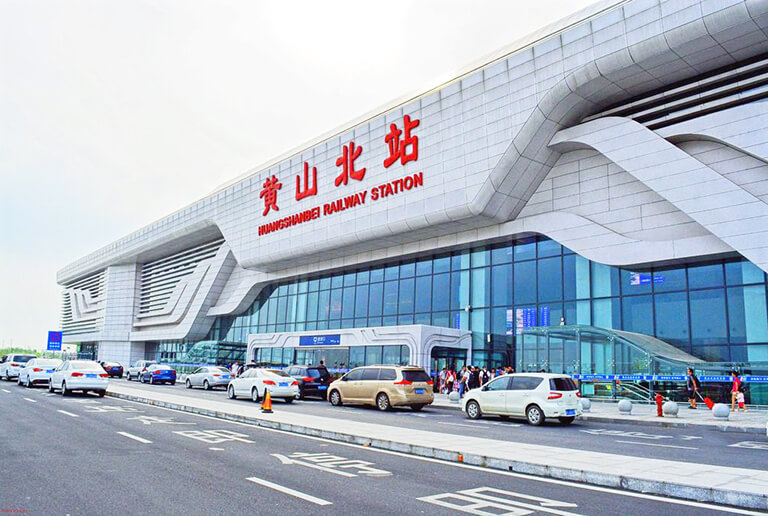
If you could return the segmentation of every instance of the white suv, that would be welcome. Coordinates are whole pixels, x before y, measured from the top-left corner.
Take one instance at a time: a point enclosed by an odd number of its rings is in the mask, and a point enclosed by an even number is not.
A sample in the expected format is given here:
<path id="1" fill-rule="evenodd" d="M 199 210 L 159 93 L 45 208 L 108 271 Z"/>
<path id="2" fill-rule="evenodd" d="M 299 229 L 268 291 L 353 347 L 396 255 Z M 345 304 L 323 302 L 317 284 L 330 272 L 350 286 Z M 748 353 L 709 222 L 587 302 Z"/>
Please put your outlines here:
<path id="1" fill-rule="evenodd" d="M 133 379 L 140 380 L 142 374 L 146 369 L 150 365 L 158 363 L 153 360 L 139 360 L 127 369 L 126 377 L 129 381 Z"/>
<path id="2" fill-rule="evenodd" d="M 462 401 L 462 409 L 471 419 L 478 419 L 484 415 L 498 415 L 502 417 L 525 417 L 531 425 L 540 425 L 548 418 L 556 418 L 563 424 L 571 424 L 582 412 L 578 387 L 569 375 L 541 373 L 518 373 L 501 376 L 492 380 L 482 387 L 469 391 Z"/>
<path id="3" fill-rule="evenodd" d="M 13 378 L 17 378 L 21 369 L 25 367 L 28 361 L 37 357 L 35 355 L 23 354 L 9 354 L 0 358 L 0 378 L 4 378 L 7 382 Z"/>

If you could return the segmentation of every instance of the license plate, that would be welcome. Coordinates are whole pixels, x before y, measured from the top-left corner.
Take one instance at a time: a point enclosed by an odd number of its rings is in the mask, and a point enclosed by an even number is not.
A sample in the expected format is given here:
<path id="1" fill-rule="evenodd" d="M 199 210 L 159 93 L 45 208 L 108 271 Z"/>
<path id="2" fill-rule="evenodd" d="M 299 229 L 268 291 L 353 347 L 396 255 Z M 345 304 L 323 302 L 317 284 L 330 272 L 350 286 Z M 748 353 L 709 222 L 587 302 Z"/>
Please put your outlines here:
<path id="1" fill-rule="evenodd" d="M 327 388 L 328 387 L 324 385 L 320 385 L 319 387 L 318 385 L 318 390 L 326 390 Z"/>
<path id="2" fill-rule="evenodd" d="M 288 386 L 288 383 L 286 382 L 280 382 L 279 385 L 280 387 L 284 387 Z"/>
<path id="3" fill-rule="evenodd" d="M 96 378 L 97 376 L 97 374 L 86 374 L 86 377 L 89 378 Z"/>
<path id="4" fill-rule="evenodd" d="M 46 370 L 46 373 L 53 373 L 54 371 L 54 369 L 50 369 Z"/>
<path id="5" fill-rule="evenodd" d="M 574 409 L 567 409 L 566 412 L 566 416 L 571 416 L 576 414 L 576 410 Z"/>
<path id="6" fill-rule="evenodd" d="M 230 377 L 230 375 L 223 375 L 222 378 L 225 379 L 229 379 Z"/>
<path id="7" fill-rule="evenodd" d="M 417 394 L 423 394 L 425 393 L 425 389 L 414 389 L 414 393 Z"/>

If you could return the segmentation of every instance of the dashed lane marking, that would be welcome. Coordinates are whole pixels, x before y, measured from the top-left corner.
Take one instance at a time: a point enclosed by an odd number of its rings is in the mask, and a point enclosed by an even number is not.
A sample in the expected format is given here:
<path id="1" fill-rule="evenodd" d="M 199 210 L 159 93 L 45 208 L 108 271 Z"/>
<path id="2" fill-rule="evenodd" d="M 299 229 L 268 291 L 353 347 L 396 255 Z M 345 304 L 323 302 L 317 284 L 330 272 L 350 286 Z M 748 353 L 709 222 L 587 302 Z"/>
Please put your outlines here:
<path id="1" fill-rule="evenodd" d="M 152 441 L 142 438 L 126 432 L 117 432 L 118 434 L 123 436 L 134 440 L 144 444 L 150 444 L 153 442 Z"/>
<path id="2" fill-rule="evenodd" d="M 304 500 L 322 506 L 332 505 L 332 502 L 280 485 L 255 477 L 249 477 L 245 479 L 254 483 Z"/>
<path id="3" fill-rule="evenodd" d="M 61 413 L 67 415 L 71 417 L 81 417 L 78 415 L 67 411 L 61 410 L 59 410 L 57 411 Z"/>
<path id="4" fill-rule="evenodd" d="M 620 443 L 642 445 L 647 446 L 660 447 L 680 449 L 698 450 L 700 448 L 694 447 L 671 445 L 659 444 L 643 442 L 631 441 L 617 440 L 614 442 Z"/>
<path id="5" fill-rule="evenodd" d="M 444 422 L 438 422 L 438 424 L 463 427 L 471 428 L 475 429 L 480 428 L 484 428 L 485 426 L 486 425 L 478 424 L 464 424 L 460 423 Z"/>
<path id="6" fill-rule="evenodd" d="M 33 399 L 29 398 L 25 398 L 27 397 L 23 398 L 24 399 L 27 401 L 34 403 L 37 403 L 37 401 Z"/>
<path id="7" fill-rule="evenodd" d="M 3 392 L 7 393 L 11 393 L 11 391 L 6 389 L 2 389 Z"/>

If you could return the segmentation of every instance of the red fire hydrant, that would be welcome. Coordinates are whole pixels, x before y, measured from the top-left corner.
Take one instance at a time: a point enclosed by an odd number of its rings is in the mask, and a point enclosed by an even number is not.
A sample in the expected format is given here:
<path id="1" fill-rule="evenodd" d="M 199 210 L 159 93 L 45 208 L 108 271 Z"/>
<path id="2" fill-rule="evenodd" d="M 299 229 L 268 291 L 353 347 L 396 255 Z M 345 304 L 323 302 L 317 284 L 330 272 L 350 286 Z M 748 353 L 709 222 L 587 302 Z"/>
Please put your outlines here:
<path id="1" fill-rule="evenodd" d="M 659 417 L 663 417 L 662 406 L 664 399 L 661 394 L 657 392 L 656 397 L 655 395 L 655 400 L 657 407 L 657 416 Z"/>

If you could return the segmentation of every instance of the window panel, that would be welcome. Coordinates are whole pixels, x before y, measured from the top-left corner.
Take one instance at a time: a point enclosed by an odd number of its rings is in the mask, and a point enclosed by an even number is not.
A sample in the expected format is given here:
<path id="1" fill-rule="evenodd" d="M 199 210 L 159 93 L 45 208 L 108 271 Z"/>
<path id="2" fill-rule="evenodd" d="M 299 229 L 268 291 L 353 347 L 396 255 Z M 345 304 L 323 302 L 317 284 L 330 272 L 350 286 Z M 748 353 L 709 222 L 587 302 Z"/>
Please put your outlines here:
<path id="1" fill-rule="evenodd" d="M 655 292 L 681 291 L 686 289 L 686 272 L 685 268 L 679 268 L 675 269 L 667 269 L 655 270 L 653 273 L 653 287 Z"/>
<path id="2" fill-rule="evenodd" d="M 727 292 L 728 311 L 731 342 L 740 343 L 761 343 L 768 342 L 768 314 L 766 308 L 765 285 L 754 285 L 752 286 L 729 288 Z"/>
<path id="3" fill-rule="evenodd" d="M 619 277 L 618 270 L 613 267 L 595 262 L 592 262 L 591 279 L 591 289 L 593 297 L 606 297 L 619 295 Z"/>
<path id="4" fill-rule="evenodd" d="M 764 283 L 765 277 L 762 270 L 750 262 L 746 261 L 740 261 L 738 262 L 729 262 L 725 264 L 725 270 L 726 280 L 729 285 L 734 285 L 758 283 Z"/>
<path id="5" fill-rule="evenodd" d="M 432 272 L 432 259 L 420 261 L 416 263 L 416 275 L 419 276 L 430 275 Z"/>
<path id="6" fill-rule="evenodd" d="M 382 268 L 375 268 L 377 269 L 372 269 L 370 272 L 370 282 L 373 283 L 378 282 L 382 282 L 384 279 L 384 269 Z"/>
<path id="7" fill-rule="evenodd" d="M 689 288 L 692 289 L 716 287 L 721 287 L 724 283 L 723 265 L 720 263 L 709 265 L 692 266 L 688 268 L 688 274 Z"/>
<path id="8" fill-rule="evenodd" d="M 614 329 L 620 329 L 620 321 L 619 298 L 605 298 L 592 301 L 592 314 L 594 326 L 603 328 Z"/>
<path id="9" fill-rule="evenodd" d="M 398 265 L 392 265 L 394 266 L 389 266 L 385 268 L 385 278 L 384 276 L 385 281 L 396 280 L 398 279 L 399 267 Z"/>
<path id="10" fill-rule="evenodd" d="M 558 301 L 562 299 L 562 278 L 561 259 L 557 257 L 555 258 L 540 259 L 538 262 L 537 282 L 538 286 L 538 302 Z"/>
<path id="11" fill-rule="evenodd" d="M 463 271 L 451 272 L 451 274 L 450 308 L 454 310 L 464 309 L 469 303 L 469 271 Z"/>
<path id="12" fill-rule="evenodd" d="M 409 278 L 415 276 L 415 263 L 405 263 L 400 266 L 400 278 Z"/>
<path id="13" fill-rule="evenodd" d="M 318 320 L 323 320 L 328 319 L 330 311 L 330 291 L 324 290 L 320 291 L 318 299 Z"/>
<path id="14" fill-rule="evenodd" d="M 398 313 L 403 314 L 412 313 L 414 310 L 414 285 L 415 281 L 412 277 L 408 279 L 401 279 L 399 283 L 399 298 Z"/>
<path id="15" fill-rule="evenodd" d="M 433 276 L 432 297 L 433 302 L 432 307 L 432 311 L 443 311 L 449 309 L 449 304 L 450 296 L 445 294 L 450 293 L 450 274 L 444 273 L 446 274 L 438 274 Z"/>
<path id="16" fill-rule="evenodd" d="M 708 344 L 727 344 L 725 294 L 723 289 L 713 289 L 711 290 L 692 291 L 689 293 L 690 301 L 691 336 L 693 346 Z"/>
<path id="17" fill-rule="evenodd" d="M 318 292 L 310 292 L 307 296 L 307 320 L 312 321 L 317 320 L 318 304 Z"/>
<path id="18" fill-rule="evenodd" d="M 512 289 L 512 264 L 496 265 L 491 268 L 492 305 L 496 306 L 510 306 L 513 304 Z"/>
<path id="19" fill-rule="evenodd" d="M 536 261 L 527 261 L 529 262 L 517 263 L 514 264 L 514 300 L 516 304 L 529 303 L 536 303 Z"/>
<path id="20" fill-rule="evenodd" d="M 652 283 L 653 277 L 651 271 L 634 270 L 620 269 L 621 285 L 621 292 L 625 295 L 648 294 L 652 292 Z"/>
<path id="21" fill-rule="evenodd" d="M 393 315 L 397 314 L 398 292 L 398 281 L 388 281 L 384 283 L 384 292 L 383 315 Z"/>
<path id="22" fill-rule="evenodd" d="M 577 255 L 568 255 L 563 257 L 564 295 L 564 299 L 586 299 L 590 297 L 590 262 L 581 256 Z"/>
<path id="23" fill-rule="evenodd" d="M 651 295 L 643 295 L 641 296 L 628 296 L 623 298 L 622 303 L 622 328 L 627 331 L 645 334 L 649 335 L 653 335 L 653 300 Z"/>
<path id="24" fill-rule="evenodd" d="M 515 261 L 528 260 L 536 258 L 536 243 L 535 239 L 531 238 L 515 242 L 514 249 L 514 257 Z"/>
<path id="25" fill-rule="evenodd" d="M 500 247 L 494 247 L 491 251 L 491 260 L 493 265 L 500 264 L 511 263 L 513 258 L 513 251 L 514 249 L 512 245 L 505 245 Z"/>
<path id="26" fill-rule="evenodd" d="M 480 248 L 478 249 L 473 249 L 470 254 L 470 259 L 471 267 L 473 268 L 486 266 L 490 264 L 490 254 L 488 250 L 484 248 Z"/>
<path id="27" fill-rule="evenodd" d="M 685 350 L 689 342 L 687 293 L 672 293 L 670 294 L 659 294 L 654 296 L 656 335 L 660 339 L 672 344 L 681 345 Z"/>
<path id="28" fill-rule="evenodd" d="M 380 316 L 382 312 L 383 283 L 371 283 L 369 291 L 369 298 L 368 313 L 369 317 L 372 316 Z"/>
<path id="29" fill-rule="evenodd" d="M 343 289 L 343 293 L 342 312 L 341 317 L 347 319 L 355 316 L 355 287 L 350 286 Z"/>
<path id="30" fill-rule="evenodd" d="M 537 246 L 538 258 L 558 256 L 562 253 L 562 246 L 554 240 L 546 239 L 538 242 Z"/>
<path id="31" fill-rule="evenodd" d="M 439 273 L 446 272 L 450 271 L 450 256 L 444 256 L 446 255 L 435 258 L 433 262 L 433 270 L 435 274 Z"/>
<path id="32" fill-rule="evenodd" d="M 354 316 L 359 318 L 367 316 L 367 310 L 369 302 L 368 296 L 368 292 L 369 288 L 368 285 L 360 285 L 356 287 L 355 302 L 355 311 Z"/>
<path id="33" fill-rule="evenodd" d="M 465 250 L 454 253 L 451 258 L 451 267 L 453 271 L 459 270 L 468 269 L 470 264 L 470 258 L 469 251 Z"/>
<path id="34" fill-rule="evenodd" d="M 415 285 L 415 312 L 429 312 L 431 309 L 432 287 L 432 276 L 420 276 L 416 278 Z"/>
<path id="35" fill-rule="evenodd" d="M 470 304 L 473 308 L 478 307 L 486 307 L 490 305 L 490 292 L 491 288 L 490 279 L 490 270 L 487 268 L 479 268 L 471 270 L 471 297 Z"/>
<path id="36" fill-rule="evenodd" d="M 343 286 L 343 276 L 339 274 L 335 275 L 331 278 L 331 288 L 335 288 L 333 289 L 339 288 Z"/>

